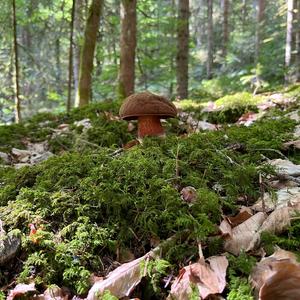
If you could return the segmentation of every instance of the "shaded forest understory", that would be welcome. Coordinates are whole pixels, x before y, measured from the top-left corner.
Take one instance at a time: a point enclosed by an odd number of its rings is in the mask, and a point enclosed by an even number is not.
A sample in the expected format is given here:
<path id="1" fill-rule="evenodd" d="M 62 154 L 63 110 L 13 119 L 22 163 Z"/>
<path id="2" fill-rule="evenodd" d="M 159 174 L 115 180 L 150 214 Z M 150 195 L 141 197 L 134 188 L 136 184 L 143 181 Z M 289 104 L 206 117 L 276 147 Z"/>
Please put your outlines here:
<path id="1" fill-rule="evenodd" d="M 143 278 L 129 296 L 144 299 L 165 299 L 171 293 L 174 299 L 188 299 L 179 295 L 172 283 L 182 268 L 196 262 L 202 254 L 206 258 L 223 255 L 229 261 L 223 289 L 212 294 L 220 293 L 228 299 L 253 299 L 254 292 L 248 277 L 257 262 L 275 251 L 274 245 L 299 254 L 299 223 L 295 207 L 286 220 L 282 211 L 274 224 L 271 215 L 279 212 L 276 208 L 282 192 L 293 194 L 295 202 L 285 198 L 285 206 L 294 207 L 300 192 L 298 174 L 282 174 L 276 166 L 277 162 L 288 161 L 296 167 L 300 162 L 297 129 L 300 120 L 299 113 L 300 89 L 299 84 L 254 96 L 245 92 L 226 96 L 214 102 L 181 101 L 176 103 L 179 112 L 178 118 L 164 122 L 167 138 L 144 138 L 142 144 L 136 143 L 136 123 L 123 121 L 118 118 L 119 102 L 106 102 L 91 104 L 81 109 L 74 109 L 68 114 L 39 114 L 24 123 L 0 127 L 0 212 L 2 241 L 16 239 L 17 251 L 7 260 L 0 251 L 0 284 L 3 297 L 18 284 L 24 283 L 31 287 L 26 295 L 40 294 L 54 284 L 65 288 L 60 291 L 69 297 L 75 294 L 84 297 L 94 283 L 122 264 L 141 257 L 171 237 L 171 242 L 162 248 L 154 258 L 147 259 L 141 267 Z M 271 230 L 266 224 L 252 246 L 234 231 L 236 227 L 243 226 L 247 219 L 240 219 L 239 211 L 246 208 L 250 219 L 259 217 L 273 224 Z M 187 282 L 192 287 L 189 295 L 190 299 L 199 299 L 199 287 L 195 282 Z M 239 229 L 244 237 L 254 237 L 251 226 Z M 116 299 L 112 294 L 98 292 L 100 299 Z M 227 220 L 232 230 L 229 235 L 220 224 Z M 255 232 L 260 232 L 263 221 L 258 225 L 255 221 Z M 254 204 L 261 199 L 265 199 L 263 207 Z"/>

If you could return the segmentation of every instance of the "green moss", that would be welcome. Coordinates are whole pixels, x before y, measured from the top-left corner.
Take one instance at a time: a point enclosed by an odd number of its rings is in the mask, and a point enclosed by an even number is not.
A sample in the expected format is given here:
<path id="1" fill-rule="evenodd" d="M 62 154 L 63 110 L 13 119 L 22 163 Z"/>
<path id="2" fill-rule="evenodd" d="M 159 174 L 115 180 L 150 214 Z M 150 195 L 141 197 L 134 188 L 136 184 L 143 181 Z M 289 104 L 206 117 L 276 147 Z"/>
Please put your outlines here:
<path id="1" fill-rule="evenodd" d="M 296 123 L 288 119 L 264 119 L 247 128 L 233 126 L 214 132 L 199 133 L 181 137 L 171 134 L 166 138 L 145 138 L 143 144 L 113 155 L 115 149 L 134 137 L 127 132 L 127 122 L 109 120 L 104 112 L 117 113 L 119 104 L 106 102 L 93 105 L 56 117 L 42 115 L 35 117 L 29 125 L 16 127 L 20 138 L 24 132 L 25 136 L 37 140 L 48 139 L 52 149 L 57 155 L 37 165 L 16 170 L 5 166 L 0 167 L 0 213 L 7 229 L 17 228 L 23 233 L 23 268 L 18 281 L 27 282 L 33 271 L 36 283 L 63 283 L 78 293 L 84 293 L 89 287 L 88 279 L 91 271 L 103 276 L 111 260 L 115 260 L 117 249 L 125 247 L 139 257 L 151 249 L 150 241 L 154 238 L 163 240 L 177 233 L 188 232 L 187 239 L 177 241 L 163 256 L 174 265 L 179 265 L 188 258 L 197 259 L 197 240 L 201 240 L 206 256 L 218 254 L 223 242 L 219 239 L 211 239 L 210 235 L 216 232 L 215 224 L 219 224 L 223 211 L 232 212 L 236 210 L 236 200 L 241 197 L 251 203 L 259 197 L 259 173 L 266 175 L 273 174 L 274 169 L 262 165 L 267 158 L 281 158 L 282 143 L 289 139 Z M 237 258 L 230 257 L 230 274 L 234 277 L 248 275 L 254 261 L 244 254 Z M 180 190 L 187 186 L 194 186 L 197 196 L 193 203 L 187 203 L 181 199 Z M 51 129 L 64 122 L 70 123 L 70 133 L 50 139 Z M 232 279 L 232 295 L 248 295 L 248 285 L 242 278 L 240 291 L 236 280 Z M 86 131 L 71 124 L 85 117 L 90 117 L 92 127 Z M 34 243 L 29 236 L 28 223 L 35 223 L 38 228 L 38 243 Z M 40 122 L 47 122 L 46 127 L 38 133 L 34 132 Z M 18 141 L 10 139 L 5 147 L 17 146 Z M 156 287 L 160 287 L 160 280 L 155 280 Z M 6 133 L 11 132 L 8 125 Z"/>
<path id="2" fill-rule="evenodd" d="M 262 247 L 263 247 L 267 254 L 267 255 L 271 255 L 275 251 L 274 247 L 277 246 L 283 249 L 297 253 L 299 253 L 300 247 L 299 235 L 300 233 L 300 220 L 296 220 L 292 222 L 291 226 L 288 227 L 285 232 L 284 232 L 279 235 L 272 234 L 267 232 L 263 232 L 261 236 Z"/>

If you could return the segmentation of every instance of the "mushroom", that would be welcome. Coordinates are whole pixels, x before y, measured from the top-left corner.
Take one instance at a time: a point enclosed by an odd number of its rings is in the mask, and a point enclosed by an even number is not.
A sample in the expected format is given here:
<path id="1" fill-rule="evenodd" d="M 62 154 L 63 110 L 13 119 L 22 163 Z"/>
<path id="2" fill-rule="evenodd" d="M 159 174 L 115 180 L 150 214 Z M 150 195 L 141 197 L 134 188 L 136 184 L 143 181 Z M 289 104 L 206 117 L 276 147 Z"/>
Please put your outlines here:
<path id="1" fill-rule="evenodd" d="M 162 96 L 157 95 L 150 92 L 142 92 L 140 93 L 133 94 L 126 98 L 120 109 L 119 114 L 122 119 L 127 120 L 138 120 L 138 138 L 142 138 L 146 136 L 164 136 L 164 129 L 161 124 L 160 119 L 163 119 L 175 117 L 177 114 L 176 106 L 166 98 Z"/>

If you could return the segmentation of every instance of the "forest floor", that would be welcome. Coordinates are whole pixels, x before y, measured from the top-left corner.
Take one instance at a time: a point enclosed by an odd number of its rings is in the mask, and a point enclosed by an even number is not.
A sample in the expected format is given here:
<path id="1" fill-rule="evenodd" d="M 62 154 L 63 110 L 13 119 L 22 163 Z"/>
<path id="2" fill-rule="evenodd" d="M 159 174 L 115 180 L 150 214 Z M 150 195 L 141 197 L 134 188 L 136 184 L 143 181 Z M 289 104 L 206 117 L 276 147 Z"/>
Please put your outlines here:
<path id="1" fill-rule="evenodd" d="M 244 300 L 253 299 L 259 295 L 260 299 L 281 299 L 283 293 L 292 292 L 284 299 L 299 299 L 300 266 L 298 262 L 300 223 L 300 88 L 296 85 L 273 92 L 267 92 L 254 96 L 246 92 L 229 95 L 215 101 L 206 102 L 191 100 L 176 102 L 179 117 L 165 122 L 166 138 L 145 138 L 142 143 L 136 141 L 136 124 L 120 120 L 118 116 L 119 102 L 105 102 L 92 104 L 82 109 L 74 109 L 69 115 L 38 114 L 26 122 L 0 127 L 0 299 L 73 299 L 215 299 Z"/>

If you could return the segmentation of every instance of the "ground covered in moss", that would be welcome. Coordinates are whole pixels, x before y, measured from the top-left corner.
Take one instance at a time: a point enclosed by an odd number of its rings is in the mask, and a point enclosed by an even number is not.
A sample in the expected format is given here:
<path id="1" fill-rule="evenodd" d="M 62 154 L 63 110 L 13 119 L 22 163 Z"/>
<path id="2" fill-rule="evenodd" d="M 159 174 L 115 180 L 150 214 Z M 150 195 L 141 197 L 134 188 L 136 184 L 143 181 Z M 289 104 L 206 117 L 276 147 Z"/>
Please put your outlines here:
<path id="1" fill-rule="evenodd" d="M 192 112 L 195 119 L 203 118 L 216 124 L 224 124 L 216 131 L 193 130 L 180 118 L 166 123 L 167 135 L 166 139 L 148 138 L 129 149 L 121 148 L 135 138 L 136 130 L 117 118 L 119 102 L 108 102 L 93 104 L 81 110 L 77 109 L 68 114 L 56 115 L 45 114 L 36 116 L 24 124 L 0 127 L 0 151 L 9 154 L 12 148 L 24 149 L 28 140 L 33 143 L 47 141 L 48 148 L 54 155 L 43 162 L 17 169 L 12 165 L 3 161 L 0 165 L 0 217 L 6 232 L 12 231 L 22 236 L 22 246 L 16 257 L 0 269 L 0 285 L 3 295 L 18 282 L 28 283 L 34 281 L 40 292 L 54 284 L 67 287 L 71 293 L 84 296 L 92 285 L 91 276 L 104 276 L 121 263 L 140 257 L 157 245 L 175 234 L 187 232 L 187 237 L 179 240 L 163 254 L 164 268 L 152 267 L 148 277 L 135 291 L 141 299 L 164 299 L 168 294 L 170 286 L 165 287 L 164 277 L 171 274 L 175 276 L 182 267 L 198 259 L 198 245 L 200 240 L 205 257 L 223 253 L 223 240 L 220 236 L 218 227 L 224 215 L 236 215 L 241 205 L 248 206 L 253 205 L 262 193 L 258 175 L 273 176 L 275 169 L 264 163 L 269 159 L 288 157 L 295 163 L 300 163 L 300 157 L 297 149 L 286 150 L 282 144 L 290 140 L 298 120 L 289 119 L 288 113 L 297 110 L 299 105 L 295 88 L 285 93 L 296 100 L 292 105 L 272 108 L 261 118 L 248 127 L 233 125 L 246 111 L 257 112 L 257 104 L 262 101 L 263 95 L 253 99 L 245 92 L 219 99 L 216 104 L 225 106 L 216 112 L 203 112 L 188 101 L 182 104 L 183 111 Z M 226 289 L 223 294 L 229 299 L 253 299 L 253 293 L 248 281 L 248 276 L 258 257 L 243 252 L 239 257 L 228 253 L 229 266 Z M 299 243 L 290 242 L 298 237 L 299 225 L 297 221 L 280 236 L 265 235 L 262 242 L 267 250 L 274 244 L 293 251 L 299 251 Z M 189 202 L 181 195 L 184 187 L 193 187 L 196 192 L 195 201 Z M 29 224 L 33 224 L 37 229 L 34 239 L 30 233 Z M 88 118 L 90 125 L 86 127 L 75 122 Z M 265 186 L 265 192 L 272 191 L 272 187 Z M 65 131 L 59 129 L 65 126 L 69 128 Z"/>

